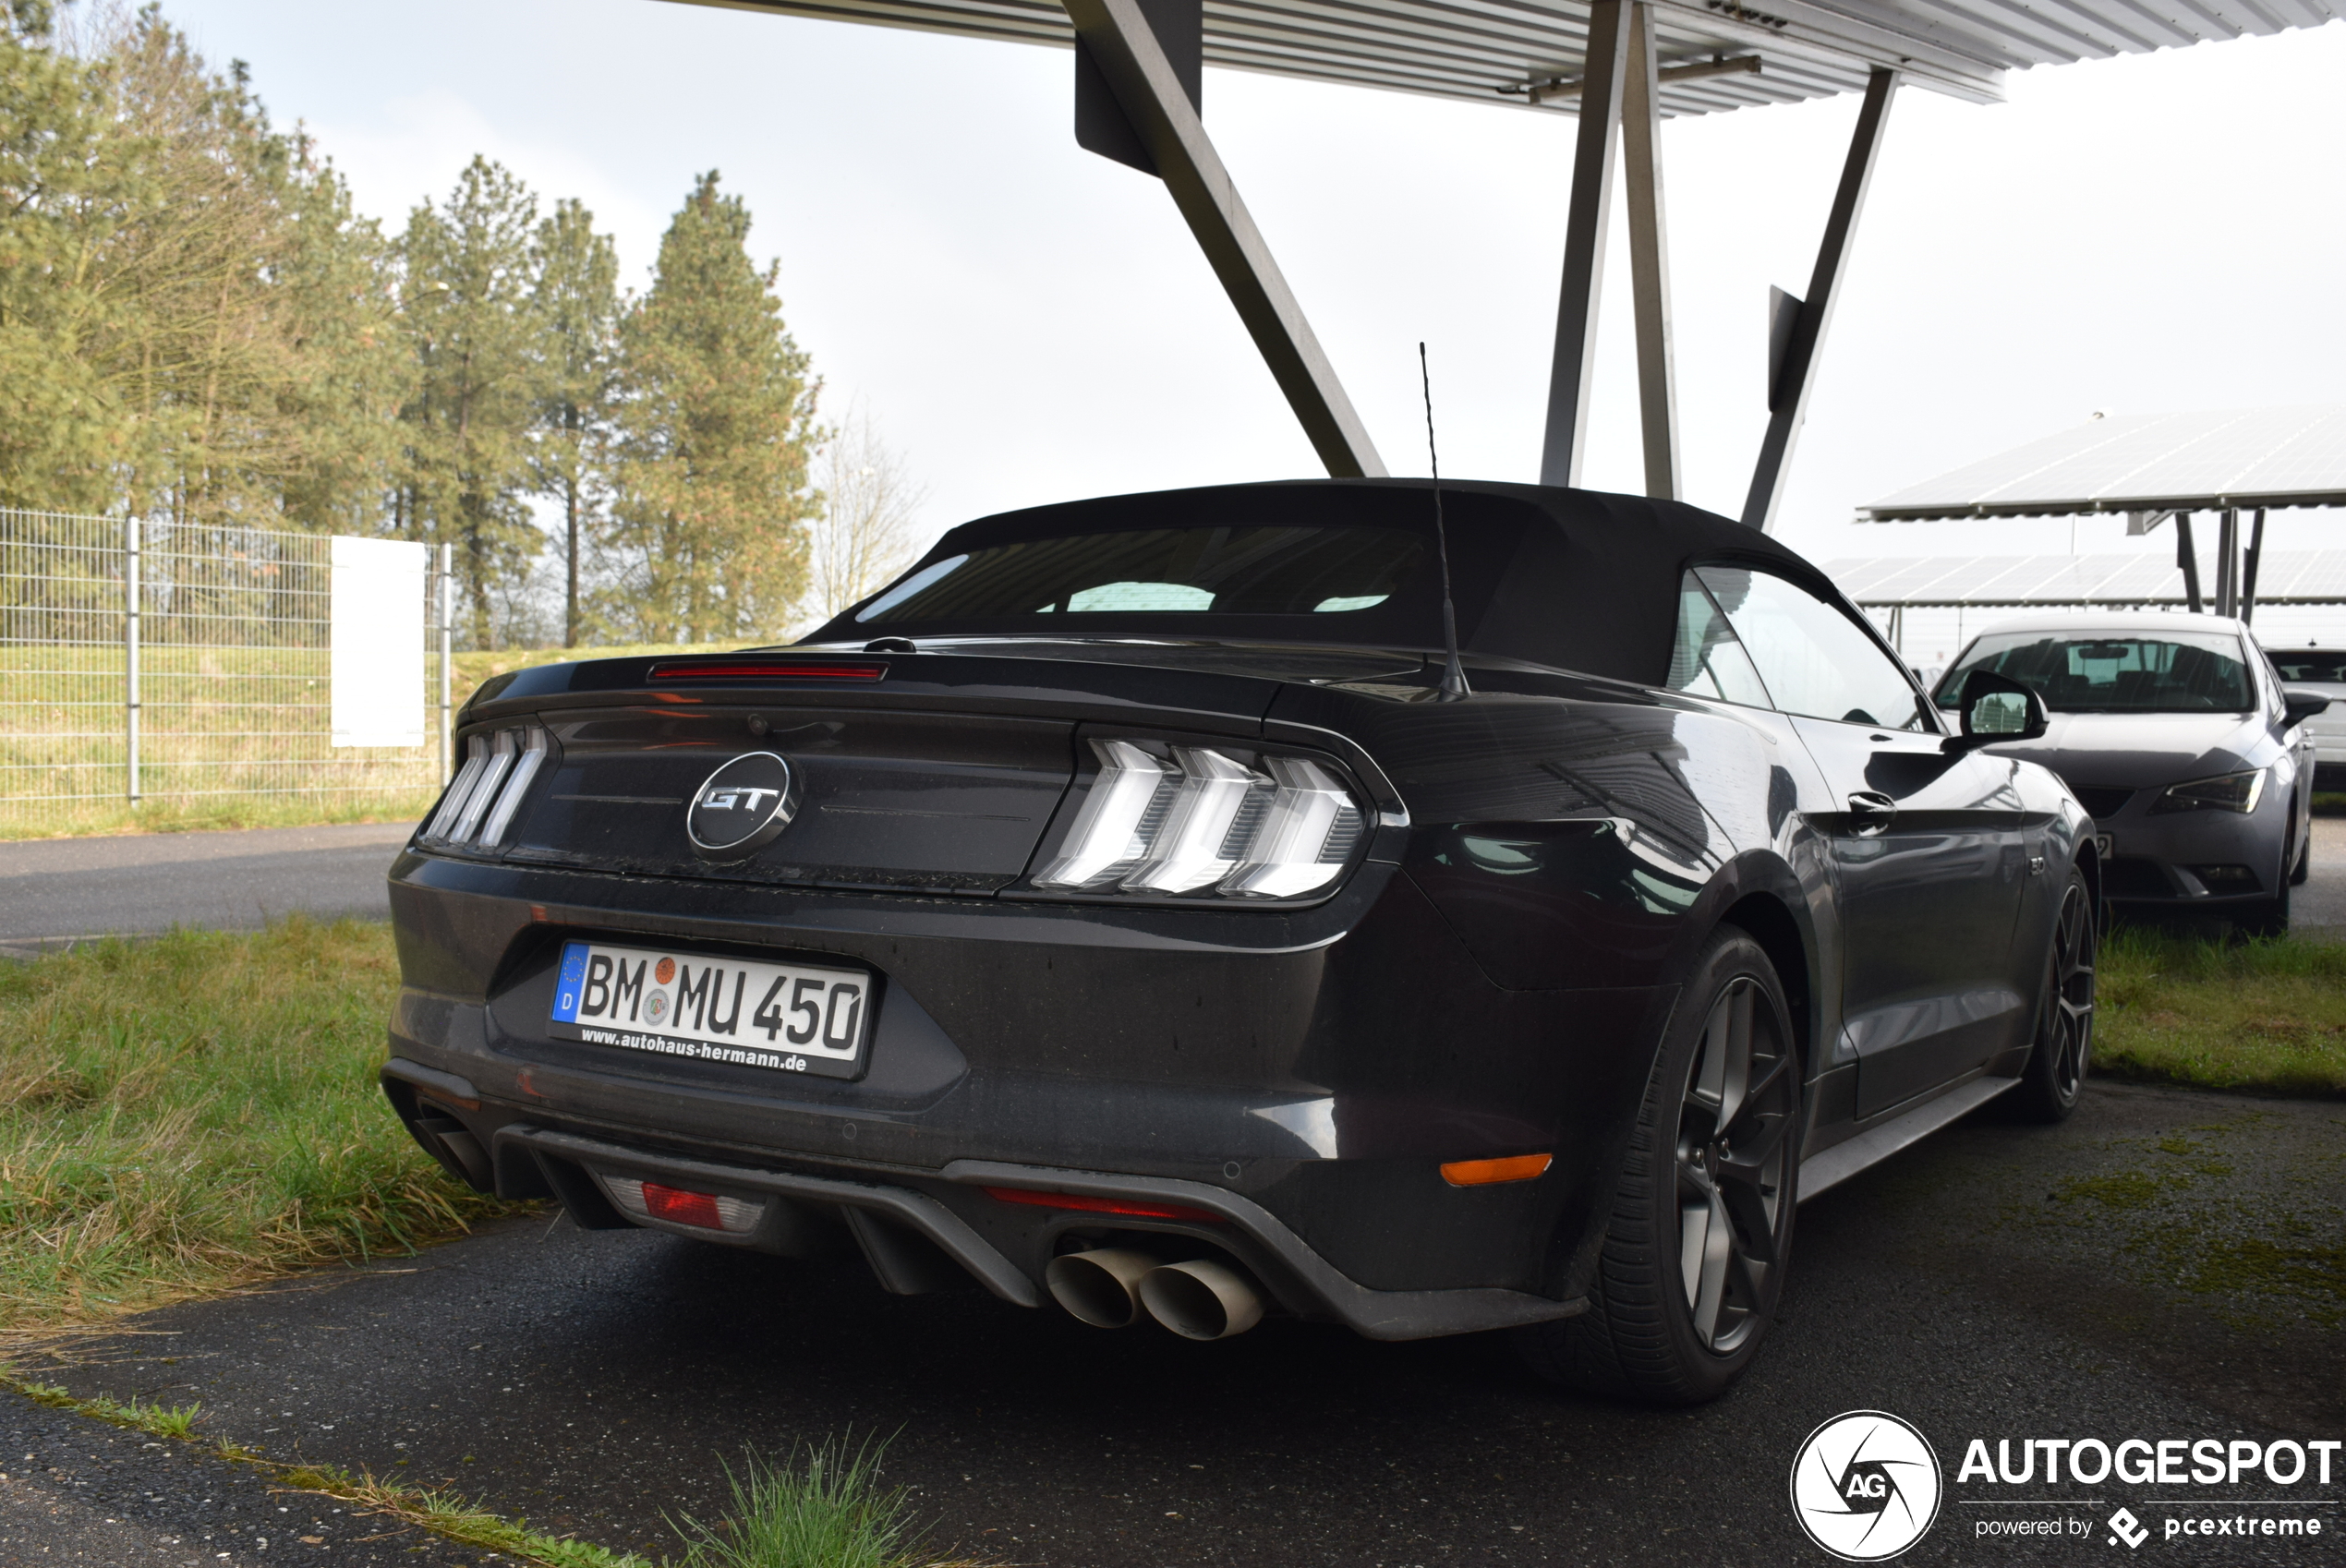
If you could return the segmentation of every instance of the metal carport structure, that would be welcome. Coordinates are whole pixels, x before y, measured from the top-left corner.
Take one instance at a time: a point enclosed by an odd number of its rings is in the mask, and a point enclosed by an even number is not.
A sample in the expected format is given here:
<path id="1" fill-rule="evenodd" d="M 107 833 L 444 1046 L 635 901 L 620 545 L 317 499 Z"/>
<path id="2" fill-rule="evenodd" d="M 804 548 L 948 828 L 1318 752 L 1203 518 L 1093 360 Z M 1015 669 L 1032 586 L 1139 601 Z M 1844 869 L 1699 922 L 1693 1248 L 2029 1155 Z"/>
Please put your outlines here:
<path id="1" fill-rule="evenodd" d="M 1647 493 L 1675 498 L 1681 487 L 1658 128 L 1663 118 L 1862 91 L 1865 97 L 1804 298 L 1776 291 L 1772 306 L 1767 426 L 1742 517 L 1762 529 L 1772 522 L 1894 93 L 1905 81 L 1981 103 L 2001 100 L 2005 71 L 2315 26 L 2336 19 L 2338 0 L 690 0 L 686 2 L 1073 48 L 1078 142 L 1162 178 L 1330 475 L 1382 475 L 1385 465 L 1207 135 L 1201 117 L 1203 64 L 1578 115 L 1541 471 L 1542 483 L 1576 484 L 1583 465 L 1603 258 L 1616 160 L 1625 177 Z"/>
<path id="2" fill-rule="evenodd" d="M 2197 611 L 2204 602 L 2191 518 L 2197 512 L 2216 512 L 2219 518 L 2214 609 L 2248 619 L 2257 599 L 2267 511 L 2346 506 L 2346 405 L 2304 406 L 2104 417 L 1941 475 L 1861 509 L 1859 519 L 1878 523 L 2124 513 L 2132 535 L 2148 534 L 2171 517 L 2177 525 L 2177 561 L 2184 604 Z M 2253 512 L 2252 529 L 2243 542 L 2240 527 L 2241 512 Z"/>

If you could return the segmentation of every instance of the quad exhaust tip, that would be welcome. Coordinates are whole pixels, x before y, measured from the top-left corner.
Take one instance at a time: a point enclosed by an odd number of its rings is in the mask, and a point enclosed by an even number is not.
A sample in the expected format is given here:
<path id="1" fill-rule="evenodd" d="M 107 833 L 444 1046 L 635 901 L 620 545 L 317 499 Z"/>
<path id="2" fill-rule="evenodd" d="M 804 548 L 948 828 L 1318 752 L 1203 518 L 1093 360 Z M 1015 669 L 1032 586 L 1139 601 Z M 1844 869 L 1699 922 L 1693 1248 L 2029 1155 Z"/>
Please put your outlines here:
<path id="1" fill-rule="evenodd" d="M 1181 1337 L 1202 1341 L 1232 1337 L 1255 1326 L 1263 1316 L 1263 1301 L 1256 1288 L 1238 1271 L 1214 1260 L 1202 1259 L 1169 1264 L 1146 1252 L 1130 1248 L 1102 1248 L 1055 1257 L 1046 1268 L 1046 1284 L 1055 1300 L 1081 1321 L 1102 1328 L 1129 1327 L 1145 1314 Z"/>

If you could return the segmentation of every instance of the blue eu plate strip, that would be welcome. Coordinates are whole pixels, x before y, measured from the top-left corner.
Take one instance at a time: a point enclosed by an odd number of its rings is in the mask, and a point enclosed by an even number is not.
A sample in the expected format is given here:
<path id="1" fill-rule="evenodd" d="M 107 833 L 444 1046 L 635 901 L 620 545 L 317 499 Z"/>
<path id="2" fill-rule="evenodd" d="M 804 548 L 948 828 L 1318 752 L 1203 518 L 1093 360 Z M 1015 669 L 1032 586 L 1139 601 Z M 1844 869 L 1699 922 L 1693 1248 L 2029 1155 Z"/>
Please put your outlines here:
<path id="1" fill-rule="evenodd" d="M 575 1022 L 580 995 L 587 966 L 589 946 L 582 942 L 565 943 L 551 1017 L 556 1021 Z"/>

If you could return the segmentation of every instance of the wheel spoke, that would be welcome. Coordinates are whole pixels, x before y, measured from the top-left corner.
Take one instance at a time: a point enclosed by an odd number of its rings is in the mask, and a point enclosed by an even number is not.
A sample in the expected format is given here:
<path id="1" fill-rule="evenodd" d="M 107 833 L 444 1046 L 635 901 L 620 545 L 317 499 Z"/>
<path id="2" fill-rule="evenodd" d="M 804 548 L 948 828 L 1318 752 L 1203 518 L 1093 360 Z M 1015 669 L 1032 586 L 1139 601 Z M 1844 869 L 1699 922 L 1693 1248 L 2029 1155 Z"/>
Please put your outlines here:
<path id="1" fill-rule="evenodd" d="M 1742 1141 L 1739 1128 L 1749 1120 L 1755 1109 L 1760 1114 L 1768 1114 L 1771 1100 L 1791 1069 L 1791 1057 L 1785 1054 L 1779 1055 L 1755 1063 L 1735 1123 L 1722 1127 L 1722 1133 L 1738 1143 Z"/>
<path id="2" fill-rule="evenodd" d="M 1762 1190 L 1769 1173 L 1756 1166 L 1747 1176 L 1738 1171 L 1733 1176 L 1723 1168 L 1719 1191 L 1725 1207 L 1736 1223 L 1736 1250 L 1765 1265 L 1775 1260 L 1775 1214 L 1770 1207 L 1770 1195 Z"/>
<path id="3" fill-rule="evenodd" d="M 1706 1345 L 1716 1345 L 1733 1249 L 1732 1228 L 1723 1201 L 1714 1194 L 1712 1202 L 1703 1215 L 1698 1279 L 1691 1294 L 1693 1325 L 1698 1335 Z"/>
<path id="4" fill-rule="evenodd" d="M 1719 1126 L 1723 1132 L 1734 1124 L 1747 1100 L 1751 1078 L 1754 1019 L 1753 1010 L 1758 989 L 1747 982 L 1735 984 L 1727 996 L 1724 1061 L 1719 1104 Z"/>
<path id="5" fill-rule="evenodd" d="M 1696 1070 L 1688 1092 L 1688 1101 L 1711 1114 L 1712 1129 L 1723 1125 L 1725 1118 L 1721 1111 L 1724 1096 L 1724 1079 L 1732 1005 L 1732 995 L 1720 996 L 1705 1022 Z"/>
<path id="6" fill-rule="evenodd" d="M 1755 1185 L 1766 1177 L 1765 1166 L 1781 1144 L 1791 1125 L 1791 1116 L 1781 1112 L 1753 1114 L 1746 1119 L 1746 1132 L 1734 1140 L 1727 1158 L 1721 1162 L 1718 1174 L 1722 1185 L 1734 1184 Z"/>

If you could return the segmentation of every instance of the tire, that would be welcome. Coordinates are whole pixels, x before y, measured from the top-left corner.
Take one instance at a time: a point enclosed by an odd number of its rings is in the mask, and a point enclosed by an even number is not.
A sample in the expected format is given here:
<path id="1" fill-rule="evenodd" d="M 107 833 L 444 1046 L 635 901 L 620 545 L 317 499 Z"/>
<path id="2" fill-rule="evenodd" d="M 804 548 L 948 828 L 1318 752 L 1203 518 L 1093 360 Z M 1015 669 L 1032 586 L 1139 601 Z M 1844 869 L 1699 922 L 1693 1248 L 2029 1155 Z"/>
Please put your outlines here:
<path id="1" fill-rule="evenodd" d="M 2081 870 L 2071 867 L 2049 947 L 2032 1049 L 2019 1086 L 2012 1092 L 2012 1108 L 2025 1119 L 2050 1124 L 2065 1120 L 2075 1109 L 2090 1063 L 2094 1027 L 2098 936 L 2091 891 Z"/>
<path id="2" fill-rule="evenodd" d="M 1703 947 L 1666 1029 L 1628 1146 L 1584 1314 L 1516 1331 L 1518 1351 L 1539 1376 L 1567 1386 L 1663 1405 L 1695 1405 L 1723 1394 L 1749 1364 L 1774 1319 L 1788 1265 L 1795 1214 L 1803 1094 L 1801 1066 L 1781 983 L 1763 949 L 1741 930 L 1723 926 Z"/>
<path id="3" fill-rule="evenodd" d="M 2287 880 L 2289 885 L 2292 887 L 2306 885 L 2310 877 L 2310 853 L 2312 835 L 2309 828 L 2304 843 L 2301 847 Z"/>
<path id="4" fill-rule="evenodd" d="M 2274 938 L 2286 935 L 2290 927 L 2292 899 L 2289 881 L 2285 881 L 2275 898 L 2241 907 L 2231 918 L 2234 930 L 2243 936 Z"/>

